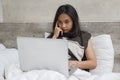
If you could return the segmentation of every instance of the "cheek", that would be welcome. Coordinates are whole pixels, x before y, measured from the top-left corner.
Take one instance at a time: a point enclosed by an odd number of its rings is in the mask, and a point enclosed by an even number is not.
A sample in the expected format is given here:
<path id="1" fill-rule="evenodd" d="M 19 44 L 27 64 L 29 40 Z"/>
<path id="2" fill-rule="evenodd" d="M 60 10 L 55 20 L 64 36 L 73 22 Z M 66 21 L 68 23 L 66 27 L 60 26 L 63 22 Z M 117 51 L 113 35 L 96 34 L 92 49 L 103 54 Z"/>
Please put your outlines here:
<path id="1" fill-rule="evenodd" d="M 72 22 L 70 25 L 69 23 L 69 29 L 71 30 L 73 26 Z"/>

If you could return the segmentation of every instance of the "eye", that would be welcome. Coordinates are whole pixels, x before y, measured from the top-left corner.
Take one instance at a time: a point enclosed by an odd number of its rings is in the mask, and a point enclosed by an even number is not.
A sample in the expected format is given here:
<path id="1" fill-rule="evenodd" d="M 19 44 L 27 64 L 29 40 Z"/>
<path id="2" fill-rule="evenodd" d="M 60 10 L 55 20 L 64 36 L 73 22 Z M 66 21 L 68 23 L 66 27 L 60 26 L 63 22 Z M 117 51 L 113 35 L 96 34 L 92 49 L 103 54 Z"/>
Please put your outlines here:
<path id="1" fill-rule="evenodd" d="M 60 21 L 58 21 L 58 24 L 62 24 L 62 22 Z"/>
<path id="2" fill-rule="evenodd" d="M 71 21 L 68 20 L 66 20 L 65 23 L 67 24 Z"/>

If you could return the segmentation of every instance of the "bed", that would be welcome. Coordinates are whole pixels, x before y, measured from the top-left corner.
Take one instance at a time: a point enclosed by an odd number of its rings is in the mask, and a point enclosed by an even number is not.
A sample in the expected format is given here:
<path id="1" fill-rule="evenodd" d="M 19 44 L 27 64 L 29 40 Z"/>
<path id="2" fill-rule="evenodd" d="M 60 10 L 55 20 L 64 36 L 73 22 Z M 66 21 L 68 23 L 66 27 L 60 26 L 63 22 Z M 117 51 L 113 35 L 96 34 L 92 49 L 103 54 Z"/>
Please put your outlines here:
<path id="1" fill-rule="evenodd" d="M 8 54 L 11 55 L 11 54 L 14 56 L 10 56 L 14 58 L 7 60 L 12 62 L 10 62 L 10 63 L 6 61 L 5 65 L 3 65 L 4 60 L 2 63 L 0 62 L 0 70 L 1 68 L 0 76 L 1 76 L 5 77 L 5 75 L 8 75 L 7 78 L 9 75 L 4 71 L 8 71 L 4 69 L 6 69 L 6 64 L 7 66 L 7 67 L 14 63 L 19 63 L 19 61 L 17 61 L 17 59 L 18 55 L 15 53 L 19 53 L 17 51 L 16 37 L 18 36 L 35 37 L 43 37 L 46 35 L 43 33 L 47 32 L 51 32 L 52 30 L 52 23 L 50 22 L 46 22 L 48 23 L 0 23 L 0 45 L 1 49 L 0 52 L 0 56 L 6 53 L 7 55 L 6 59 L 7 58 L 9 57 Z M 113 48 L 112 52 L 114 52 L 107 62 L 111 62 L 109 60 L 111 59 L 113 67 L 108 67 L 109 65 L 103 67 L 105 68 L 107 67 L 111 69 L 105 71 L 109 74 L 104 74 L 101 78 L 101 79 L 99 77 L 99 80 L 104 80 L 102 79 L 107 80 L 106 76 L 108 76 L 112 75 L 111 80 L 116 80 L 120 79 L 120 67 L 119 69 L 120 63 L 119 64 L 120 58 L 120 40 L 120 35 L 119 37 L 120 31 L 120 22 L 84 22 L 80 23 L 82 29 L 87 31 L 91 33 L 93 37 L 93 42 L 95 45 L 97 40 L 98 42 L 98 39 L 104 40 L 105 42 L 101 44 L 104 44 L 110 42 L 109 40 L 112 39 L 111 40 L 112 45 L 106 45 L 108 46 L 112 46 Z M 99 67 L 98 70 L 92 70 L 91 73 L 95 75 L 96 74 L 102 74 L 106 72 L 100 72 Z M 93 80 L 92 78 L 96 79 L 98 80 L 96 76 L 92 76 L 91 79 L 92 80 Z M 63 79 L 63 77 L 62 75 L 59 75 L 61 78 L 58 79 Z M 13 65 L 11 68 L 11 69 L 15 69 Z M 112 49 L 108 47 L 110 51 Z M 87 76 L 90 75 L 92 74 L 87 74 Z M 0 80 L 4 79 L 1 77 Z M 13 80 L 11 79 L 5 79 L 8 80 Z M 82 72 L 81 70 L 77 70 L 80 72 L 80 71 Z M 110 38 L 107 41 L 106 39 Z M 1 56 L 0 59 L 1 57 L 0 61 L 2 60 Z M 70 78 L 73 79 L 74 79 L 74 77 Z M 32 73 L 28 73 L 29 75 Z M 29 80 L 30 79 L 24 79 L 27 80 Z M 46 73 L 49 74 L 49 73 L 50 72 Z M 77 74 L 77 73 L 78 72 L 74 73 Z M 54 74 L 57 75 L 57 73 Z M 33 79 L 31 78 L 30 80 L 31 80 Z M 99 59 L 99 54 L 98 57 Z M 16 62 L 13 61 L 15 61 L 16 59 Z M 106 69 L 102 70 L 103 71 Z M 77 80 L 76 77 L 75 79 Z M 19 69 L 18 71 L 20 71 Z M 14 80 L 16 80 L 15 78 Z M 86 80 L 85 78 L 84 80 Z M 96 49 L 96 46 L 95 47 Z M 96 50 L 97 52 L 97 49 Z M 17 70 L 17 67 L 16 68 Z"/>

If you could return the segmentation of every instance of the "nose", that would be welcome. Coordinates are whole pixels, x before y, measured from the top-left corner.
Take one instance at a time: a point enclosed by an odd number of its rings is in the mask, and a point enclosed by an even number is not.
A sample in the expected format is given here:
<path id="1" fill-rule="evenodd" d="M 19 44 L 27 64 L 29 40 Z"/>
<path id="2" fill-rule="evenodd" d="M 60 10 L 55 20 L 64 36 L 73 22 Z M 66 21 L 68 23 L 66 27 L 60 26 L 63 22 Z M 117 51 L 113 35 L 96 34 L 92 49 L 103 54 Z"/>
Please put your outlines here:
<path id="1" fill-rule="evenodd" d="M 64 22 L 62 26 L 64 29 L 66 26 L 66 24 Z"/>

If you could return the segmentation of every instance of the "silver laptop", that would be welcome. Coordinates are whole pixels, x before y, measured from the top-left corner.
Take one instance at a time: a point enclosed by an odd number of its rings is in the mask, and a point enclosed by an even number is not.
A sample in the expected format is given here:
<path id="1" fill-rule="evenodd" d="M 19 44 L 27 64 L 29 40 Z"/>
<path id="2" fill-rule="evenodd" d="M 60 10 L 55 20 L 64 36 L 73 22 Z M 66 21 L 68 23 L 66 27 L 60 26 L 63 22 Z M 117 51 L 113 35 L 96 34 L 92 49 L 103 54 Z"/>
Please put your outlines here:
<path id="1" fill-rule="evenodd" d="M 19 54 L 20 64 L 22 70 L 25 71 L 40 69 L 46 69 L 53 70 L 59 72 L 63 74 L 67 77 L 68 77 L 68 50 L 67 41 L 59 39 L 49 39 L 41 38 L 25 37 L 17 37 L 17 42 Z"/>

